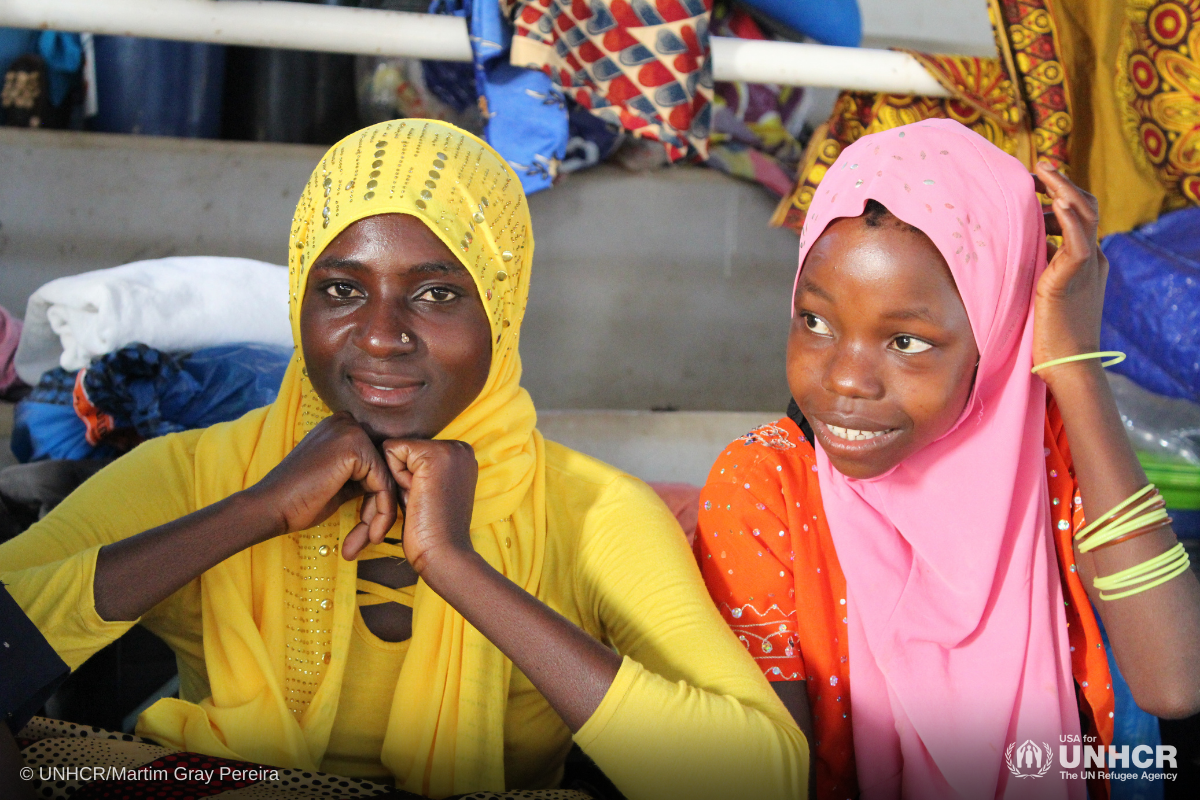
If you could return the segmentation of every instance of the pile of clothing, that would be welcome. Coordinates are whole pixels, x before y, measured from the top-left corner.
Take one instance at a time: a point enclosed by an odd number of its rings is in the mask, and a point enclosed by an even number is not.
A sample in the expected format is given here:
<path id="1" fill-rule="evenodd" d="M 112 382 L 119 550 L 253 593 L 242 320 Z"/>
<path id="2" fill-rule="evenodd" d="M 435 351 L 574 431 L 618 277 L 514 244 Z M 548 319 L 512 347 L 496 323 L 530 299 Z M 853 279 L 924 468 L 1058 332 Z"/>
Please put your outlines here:
<path id="1" fill-rule="evenodd" d="M 43 286 L 29 298 L 23 325 L 5 312 L 0 317 L 0 397 L 19 400 L 14 410 L 11 448 L 20 464 L 0 472 L 0 540 L 14 534 L 44 514 L 97 469 L 148 438 L 234 419 L 274 400 L 293 351 L 287 304 L 286 268 L 241 258 L 176 257 L 139 262 L 58 279 Z"/>
<path id="2" fill-rule="evenodd" d="M 517 170 L 527 195 L 548 188 L 559 175 L 589 167 L 611 157 L 636 170 L 683 161 L 703 164 L 759 183 L 781 197 L 789 192 L 802 149 L 806 111 L 803 89 L 713 82 L 710 35 L 760 39 L 812 40 L 831 45 L 858 46 L 862 27 L 856 0 L 744 0 L 739 3 L 699 0 L 432 0 L 429 11 L 466 18 L 474 52 L 473 65 L 361 57 L 358 62 L 359 112 L 366 122 L 406 115 L 442 118 L 483 135 Z M 363 0 L 364 6 L 411 11 L 413 0 Z"/>

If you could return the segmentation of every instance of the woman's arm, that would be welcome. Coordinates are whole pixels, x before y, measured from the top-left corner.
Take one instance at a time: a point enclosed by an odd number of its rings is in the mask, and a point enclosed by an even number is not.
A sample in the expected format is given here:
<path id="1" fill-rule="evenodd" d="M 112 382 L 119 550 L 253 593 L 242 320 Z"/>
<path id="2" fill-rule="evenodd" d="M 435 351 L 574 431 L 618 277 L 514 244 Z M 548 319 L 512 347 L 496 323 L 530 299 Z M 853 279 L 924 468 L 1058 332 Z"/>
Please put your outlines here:
<path id="1" fill-rule="evenodd" d="M 426 582 L 514 662 L 561 716 L 584 749 L 630 798 L 663 796 L 797 798 L 805 795 L 808 759 L 806 741 L 745 650 L 727 628 L 708 597 L 685 542 L 662 503 L 614 503 L 621 524 L 592 523 L 605 529 L 584 559 L 589 606 L 603 609 L 597 616 L 623 658 L 489 567 L 470 547 L 469 528 L 476 472 L 472 450 L 463 443 L 438 441 L 390 441 L 383 446 L 406 504 L 404 548 L 410 563 Z M 346 558 L 353 558 L 365 544 L 360 536 L 342 547 Z"/>
<path id="2" fill-rule="evenodd" d="M 320 422 L 269 474 L 252 487 L 177 520 L 100 548 L 93 585 L 96 611 L 104 621 L 133 621 L 207 570 L 241 550 L 278 535 L 306 529 L 322 522 L 349 500 L 364 493 L 374 496 L 363 504 L 362 520 L 351 533 L 380 542 L 396 519 L 395 487 L 383 458 L 363 430 L 348 413 L 338 413 Z"/>
<path id="3" fill-rule="evenodd" d="M 457 441 L 386 441 L 383 448 L 406 503 L 403 544 L 409 562 L 424 581 L 514 662 L 557 712 L 573 733 L 579 730 L 599 706 L 621 667 L 622 658 L 491 567 L 471 546 L 469 532 L 478 467 L 471 446 Z M 344 558 L 353 559 L 366 545 L 365 535 L 351 533 L 343 546 Z"/>
<path id="4" fill-rule="evenodd" d="M 1102 601 L 1093 585 L 1094 577 L 1110 575 L 1143 562 L 1176 546 L 1177 535 L 1168 527 L 1110 547 L 1074 555 L 1084 584 L 1104 623 L 1118 663 L 1140 708 L 1163 718 L 1182 718 L 1200 712 L 1200 582 L 1189 571 L 1153 589 L 1118 600 Z M 1098 350 L 1107 262 L 1096 243 L 1098 217 L 1096 201 L 1052 169 L 1039 165 L 1038 175 L 1054 201 L 1054 213 L 1063 232 L 1063 244 L 1038 284 L 1035 306 L 1035 363 Z M 1061 364 L 1040 372 L 1060 407 L 1087 520 L 1095 520 L 1148 483 L 1127 438 L 1111 390 L 1097 359 Z"/>

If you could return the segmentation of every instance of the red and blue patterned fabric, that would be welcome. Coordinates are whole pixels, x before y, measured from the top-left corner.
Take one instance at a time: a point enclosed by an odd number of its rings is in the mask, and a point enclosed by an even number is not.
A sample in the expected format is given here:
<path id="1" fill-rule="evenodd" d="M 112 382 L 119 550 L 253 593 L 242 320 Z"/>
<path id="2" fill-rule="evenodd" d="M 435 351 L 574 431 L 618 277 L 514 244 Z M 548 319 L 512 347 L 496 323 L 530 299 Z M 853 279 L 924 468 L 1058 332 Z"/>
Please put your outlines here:
<path id="1" fill-rule="evenodd" d="M 642 137 L 662 142 L 671 161 L 694 155 L 707 157 L 713 87 L 709 48 L 709 23 L 713 0 L 500 0 L 514 22 L 511 64 L 543 71 L 572 99 L 602 119 Z"/>

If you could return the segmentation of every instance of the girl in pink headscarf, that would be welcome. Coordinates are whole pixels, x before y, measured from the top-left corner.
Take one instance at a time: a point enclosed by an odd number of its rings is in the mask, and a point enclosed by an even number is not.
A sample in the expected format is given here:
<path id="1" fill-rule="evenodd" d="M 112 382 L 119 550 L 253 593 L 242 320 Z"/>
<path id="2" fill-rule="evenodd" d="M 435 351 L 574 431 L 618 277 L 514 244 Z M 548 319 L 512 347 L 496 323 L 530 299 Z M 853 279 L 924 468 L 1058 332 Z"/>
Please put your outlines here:
<path id="1" fill-rule="evenodd" d="M 1098 610 L 1138 704 L 1158 716 L 1181 717 L 1200 711 L 1200 586 L 1190 571 L 1134 596 L 1104 602 L 1092 581 L 1144 562 L 1178 543 L 1169 525 L 1089 554 L 1072 548 L 1072 534 L 1146 485 L 1097 360 L 1074 360 L 1031 375 L 1033 365 L 1097 350 L 1107 264 L 1096 245 L 1096 201 L 1045 164 L 1037 167 L 1064 241 L 1047 267 L 1044 221 L 1032 178 L 1018 162 L 955 121 L 931 120 L 864 137 L 845 150 L 817 188 L 802 233 L 787 360 L 794 413 L 731 444 L 715 464 L 702 496 L 696 551 L 710 594 L 811 739 L 819 798 L 1079 798 L 1087 796 L 1084 780 L 1063 778 L 1059 744 L 1108 744 L 1112 737 L 1113 693 L 1093 607 Z"/>

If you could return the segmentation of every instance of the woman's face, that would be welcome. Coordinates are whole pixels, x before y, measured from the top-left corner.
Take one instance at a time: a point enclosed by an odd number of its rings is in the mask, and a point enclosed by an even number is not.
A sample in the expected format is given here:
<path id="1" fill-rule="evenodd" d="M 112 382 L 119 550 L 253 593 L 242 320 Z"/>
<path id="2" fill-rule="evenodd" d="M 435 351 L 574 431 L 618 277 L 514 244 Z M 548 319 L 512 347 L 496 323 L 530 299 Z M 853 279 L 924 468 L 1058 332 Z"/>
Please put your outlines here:
<path id="1" fill-rule="evenodd" d="M 837 220 L 826 229 L 808 253 L 797 287 L 787 358 L 789 387 L 834 468 L 848 477 L 863 479 L 881 475 L 949 430 L 958 419 L 969 397 L 979 356 L 968 317 L 948 267 L 933 243 L 923 234 L 888 216 L 872 227 L 861 217 Z"/>
<path id="2" fill-rule="evenodd" d="M 333 411 L 348 411 L 374 439 L 433 437 L 470 405 L 486 384 L 491 358 L 491 329 L 474 280 L 449 249 L 423 222 L 409 215 L 387 214 L 362 219 L 349 226 L 326 247 L 310 270 L 301 307 L 300 323 L 302 346 L 309 377 L 317 393 Z"/>

